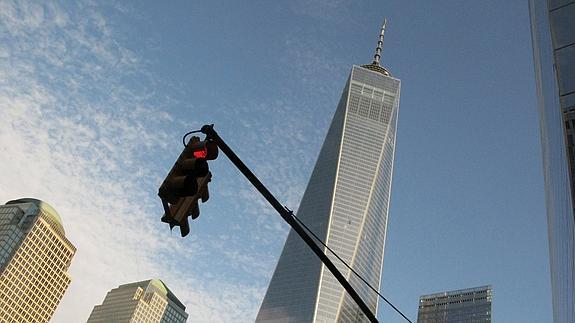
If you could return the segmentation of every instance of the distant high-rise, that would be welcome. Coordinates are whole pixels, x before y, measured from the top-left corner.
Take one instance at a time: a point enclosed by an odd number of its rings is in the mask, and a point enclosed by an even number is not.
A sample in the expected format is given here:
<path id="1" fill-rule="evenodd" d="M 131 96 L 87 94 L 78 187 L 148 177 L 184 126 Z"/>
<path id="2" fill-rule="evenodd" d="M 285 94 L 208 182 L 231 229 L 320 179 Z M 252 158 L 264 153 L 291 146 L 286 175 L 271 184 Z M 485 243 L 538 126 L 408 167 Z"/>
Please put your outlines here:
<path id="1" fill-rule="evenodd" d="M 383 263 L 395 146 L 396 128 L 399 106 L 400 80 L 392 76 L 380 63 L 385 27 L 385 22 L 382 27 L 373 62 L 367 65 L 353 66 L 299 208 L 297 215 L 306 225 L 357 272 L 363 276 L 372 286 L 379 287 Z M 255 322 L 359 322 L 367 320 L 360 309 L 335 278 L 293 230 L 289 234 Z M 377 312 L 378 296 L 338 260 L 326 251 L 330 258 L 362 298 L 373 313 Z"/>
<path id="2" fill-rule="evenodd" d="M 553 308 L 554 323 L 575 323 L 575 137 L 575 0 L 529 0 L 531 27 L 537 91 L 545 185 Z"/>
<path id="3" fill-rule="evenodd" d="M 491 286 L 480 287 L 444 292 L 421 296 L 419 302 L 419 306 L 417 323 L 480 323 L 491 322 L 491 314 L 492 292 Z"/>
<path id="4" fill-rule="evenodd" d="M 67 271 L 76 250 L 74 246 L 67 240 L 59 215 L 50 205 L 37 199 L 25 198 L 8 202 L 0 207 L 0 322 L 48 322 L 51 318 L 71 281 Z"/>
<path id="5" fill-rule="evenodd" d="M 186 322 L 188 315 L 185 311 L 185 307 L 165 285 L 161 280 L 155 279 L 122 285 L 108 292 L 102 304 L 95 306 L 87 322 L 90 323 L 103 323 L 107 322 L 124 323 L 150 322 L 173 323 L 182 323 Z"/>

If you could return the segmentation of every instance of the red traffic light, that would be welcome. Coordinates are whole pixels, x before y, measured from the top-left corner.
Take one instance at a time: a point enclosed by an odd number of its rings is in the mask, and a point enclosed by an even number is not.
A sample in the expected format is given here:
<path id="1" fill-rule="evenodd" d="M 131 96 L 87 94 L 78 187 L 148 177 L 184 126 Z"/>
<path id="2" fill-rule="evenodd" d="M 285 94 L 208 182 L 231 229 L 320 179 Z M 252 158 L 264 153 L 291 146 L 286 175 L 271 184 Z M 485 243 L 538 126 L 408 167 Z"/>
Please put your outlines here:
<path id="1" fill-rule="evenodd" d="M 165 213 L 161 220 L 166 223 L 169 223 L 171 228 L 179 225 L 182 237 L 186 236 L 189 232 L 188 216 L 192 216 L 192 219 L 198 218 L 199 214 L 198 200 L 206 201 L 209 199 L 208 184 L 211 180 L 211 174 L 209 171 L 207 160 L 212 160 L 217 158 L 218 154 L 218 148 L 216 143 L 208 140 L 200 141 L 198 137 L 192 136 L 188 142 L 174 165 L 160 187 L 158 194 L 162 201 Z"/>
<path id="2" fill-rule="evenodd" d="M 208 140 L 192 142 L 192 139 L 186 148 L 190 148 L 193 152 L 193 156 L 196 158 L 203 158 L 207 160 L 215 160 L 218 156 L 218 148 L 216 143 L 212 141 Z M 197 138 L 196 136 L 191 138 Z"/>

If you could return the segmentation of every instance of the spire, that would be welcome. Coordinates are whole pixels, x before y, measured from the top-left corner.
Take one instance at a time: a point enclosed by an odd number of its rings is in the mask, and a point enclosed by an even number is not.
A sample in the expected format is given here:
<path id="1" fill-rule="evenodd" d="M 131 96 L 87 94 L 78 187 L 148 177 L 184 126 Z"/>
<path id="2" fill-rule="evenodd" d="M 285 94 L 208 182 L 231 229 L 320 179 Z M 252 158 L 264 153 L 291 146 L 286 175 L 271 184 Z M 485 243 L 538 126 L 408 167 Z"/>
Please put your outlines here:
<path id="1" fill-rule="evenodd" d="M 374 59 L 372 63 L 370 64 L 362 65 L 362 67 L 379 73 L 383 74 L 387 76 L 391 76 L 389 72 L 386 68 L 382 67 L 380 63 L 381 59 L 381 55 L 383 46 L 385 29 L 387 24 L 387 19 L 384 19 L 383 25 L 382 25 L 380 33 L 379 38 L 375 52 Z"/>
<path id="2" fill-rule="evenodd" d="M 383 25 L 382 25 L 380 34 L 379 38 L 375 52 L 374 59 L 372 63 L 373 65 L 380 66 L 381 53 L 382 51 L 384 39 L 384 35 L 387 22 L 387 19 L 384 19 Z"/>

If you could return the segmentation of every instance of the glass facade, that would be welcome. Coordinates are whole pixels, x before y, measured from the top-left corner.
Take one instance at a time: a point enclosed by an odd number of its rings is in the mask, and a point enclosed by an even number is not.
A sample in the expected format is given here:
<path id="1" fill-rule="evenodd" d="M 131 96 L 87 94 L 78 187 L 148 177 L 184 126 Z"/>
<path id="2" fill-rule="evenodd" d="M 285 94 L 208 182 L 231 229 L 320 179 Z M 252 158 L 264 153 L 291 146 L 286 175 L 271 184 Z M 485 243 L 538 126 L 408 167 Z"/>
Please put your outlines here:
<path id="1" fill-rule="evenodd" d="M 463 322 L 470 323 L 486 323 L 491 322 L 491 314 L 492 292 L 491 286 L 483 286 L 474 288 L 445 292 L 422 296 L 420 297 L 417 323 L 459 323 Z"/>
<path id="2" fill-rule="evenodd" d="M 95 306 L 88 319 L 87 323 L 108 322 L 126 323 L 147 322 L 174 323 L 185 323 L 187 319 L 188 315 L 185 311 L 185 307 L 165 285 L 163 282 L 157 279 L 138 282 L 122 285 L 108 292 L 102 304 Z"/>
<path id="3" fill-rule="evenodd" d="M 575 323 L 575 221 L 574 215 L 575 179 L 574 123 L 575 119 L 575 0 L 530 0 L 529 4 L 539 112 L 546 197 L 553 309 L 555 323 Z"/>
<path id="4" fill-rule="evenodd" d="M 298 211 L 297 216 L 333 250 L 373 286 L 378 287 L 381 279 L 395 146 L 396 127 L 399 105 L 400 81 L 392 77 L 382 67 L 371 65 L 353 67 L 332 121 Z M 331 273 L 326 269 L 295 232 L 291 231 L 288 237 L 255 322 L 362 322 L 367 320 L 359 308 Z M 330 253 L 324 250 L 374 313 L 377 312 L 378 296 L 366 286 Z"/>

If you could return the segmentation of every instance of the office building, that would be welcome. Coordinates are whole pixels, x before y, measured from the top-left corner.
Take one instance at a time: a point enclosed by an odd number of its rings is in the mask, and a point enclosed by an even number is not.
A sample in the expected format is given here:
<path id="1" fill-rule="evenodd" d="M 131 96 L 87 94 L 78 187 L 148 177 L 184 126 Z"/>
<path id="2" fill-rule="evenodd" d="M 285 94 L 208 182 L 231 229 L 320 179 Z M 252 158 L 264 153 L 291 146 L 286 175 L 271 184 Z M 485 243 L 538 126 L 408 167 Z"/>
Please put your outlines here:
<path id="1" fill-rule="evenodd" d="M 552 294 L 554 323 L 575 323 L 575 217 L 574 212 L 575 198 L 575 0 L 530 0 L 529 4 L 536 80 L 545 185 Z"/>
<path id="2" fill-rule="evenodd" d="M 486 323 L 491 322 L 491 314 L 492 292 L 491 286 L 480 287 L 444 292 L 421 296 L 419 302 L 419 306 L 417 323 Z"/>
<path id="3" fill-rule="evenodd" d="M 0 207 L 0 322 L 48 322 L 51 318 L 71 281 L 67 272 L 76 249 L 65 236 L 65 232 L 59 215 L 50 205 L 37 199 L 25 198 L 8 202 Z"/>
<path id="4" fill-rule="evenodd" d="M 170 323 L 182 323 L 186 322 L 188 315 L 185 311 L 185 307 L 165 285 L 161 280 L 155 279 L 122 285 L 108 292 L 102 304 L 94 307 L 88 320 L 88 323 L 104 322 L 127 323 L 151 322 Z"/>
<path id="5" fill-rule="evenodd" d="M 399 106 L 400 80 L 391 76 L 387 69 L 380 65 L 380 60 L 385 28 L 385 23 L 381 31 L 373 63 L 360 66 L 353 66 L 301 202 L 297 215 L 306 225 L 357 272 L 365 278 L 372 286 L 379 287 L 383 263 L 395 146 L 396 128 Z M 331 273 L 293 230 L 289 233 L 255 322 L 360 322 L 367 319 L 357 305 Z M 336 258 L 326 251 L 330 258 L 358 293 L 373 313 L 377 312 L 378 296 Z"/>

